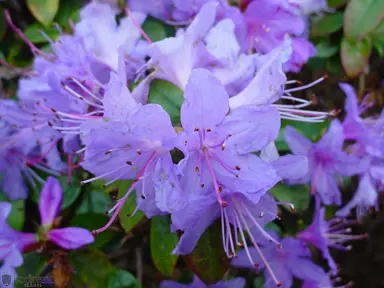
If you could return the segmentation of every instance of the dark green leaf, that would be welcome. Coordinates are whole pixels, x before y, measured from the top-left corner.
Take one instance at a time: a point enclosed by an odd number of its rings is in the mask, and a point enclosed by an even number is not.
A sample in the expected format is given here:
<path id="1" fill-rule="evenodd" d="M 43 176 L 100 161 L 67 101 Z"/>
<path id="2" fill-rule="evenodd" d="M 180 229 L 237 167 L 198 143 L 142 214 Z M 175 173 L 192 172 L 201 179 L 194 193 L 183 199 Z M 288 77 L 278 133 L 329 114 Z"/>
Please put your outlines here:
<path id="1" fill-rule="evenodd" d="M 195 248 L 192 253 L 185 257 L 189 267 L 201 280 L 207 284 L 214 284 L 221 280 L 229 266 L 229 260 L 226 255 L 223 248 L 221 238 L 221 222 L 216 222 L 208 228 L 200 238 Z"/>
<path id="2" fill-rule="evenodd" d="M 352 78 L 356 77 L 361 73 L 362 73 L 368 61 L 371 52 L 372 46 L 372 41 L 369 39 L 364 39 L 358 42 L 352 41 L 346 40 L 348 39 L 343 39 L 341 45 L 341 58 L 343 67 L 348 77 Z"/>
<path id="3" fill-rule="evenodd" d="M 305 211 L 308 207 L 310 199 L 309 185 L 293 185 L 287 186 L 289 185 L 277 184 L 274 188 L 270 190 L 271 194 L 280 202 L 288 202 L 293 204 L 295 208 L 295 212 L 301 213 Z M 287 205 L 282 206 L 289 211 L 291 211 L 290 207 Z"/>
<path id="4" fill-rule="evenodd" d="M 341 12 L 336 12 L 338 13 L 330 14 L 325 16 L 320 20 L 312 25 L 311 30 L 311 35 L 316 37 L 321 36 L 325 36 L 335 32 L 342 28 L 343 24 L 343 13 Z"/>
<path id="5" fill-rule="evenodd" d="M 82 1 L 76 0 L 66 0 L 61 2 L 59 9 L 56 16 L 56 20 L 58 24 L 64 26 L 64 27 L 68 26 L 69 22 L 67 21 L 72 20 L 76 22 L 77 18 L 76 15 L 82 6 Z"/>
<path id="6" fill-rule="evenodd" d="M 53 27 L 47 28 L 45 29 L 42 25 L 38 24 L 35 24 L 28 26 L 26 30 L 24 32 L 25 36 L 33 43 L 48 43 L 48 41 L 40 32 L 40 31 L 44 31 L 52 40 L 56 40 L 58 38 L 59 34 L 58 30 L 57 29 Z"/>
<path id="7" fill-rule="evenodd" d="M 384 0 L 350 0 L 345 11 L 344 22 L 344 32 L 345 36 L 351 40 L 354 40 L 365 37 L 369 33 L 375 29 L 384 18 Z"/>
<path id="8" fill-rule="evenodd" d="M 84 194 L 82 198 L 82 201 L 76 211 L 77 214 L 93 213 L 104 214 L 110 207 L 112 203 L 112 201 L 109 195 L 99 190 L 95 190 L 93 191 L 87 190 Z"/>
<path id="9" fill-rule="evenodd" d="M 79 227 L 84 228 L 91 231 L 102 227 L 108 222 L 109 218 L 104 214 L 86 213 L 88 214 L 83 214 L 77 215 L 70 220 L 69 226 L 74 227 Z M 102 246 L 108 242 L 113 238 L 114 234 L 113 230 L 107 230 L 95 237 L 95 242 L 89 245 L 98 248 Z"/>
<path id="10" fill-rule="evenodd" d="M 141 222 L 145 217 L 144 218 L 144 213 L 139 210 L 132 216 L 130 216 L 134 211 L 137 205 L 136 204 L 136 193 L 133 191 L 129 196 L 127 201 L 124 205 L 119 214 L 120 223 L 126 232 L 129 232 Z M 132 182 L 128 181 L 124 181 L 124 183 L 120 185 L 119 186 L 119 190 L 118 197 L 120 198 L 124 196 L 128 190 Z"/>
<path id="11" fill-rule="evenodd" d="M 178 242 L 178 238 L 176 233 L 171 233 L 170 228 L 171 222 L 169 216 L 156 216 L 151 219 L 150 242 L 150 246 L 152 259 L 157 269 L 163 274 L 168 276 L 172 276 L 178 259 L 178 255 L 173 255 L 172 252 L 176 246 Z"/>
<path id="12" fill-rule="evenodd" d="M 151 84 L 149 94 L 148 103 L 154 103 L 159 104 L 167 111 L 170 116 L 173 123 L 176 124 L 180 122 L 180 108 L 183 102 L 183 92 L 177 87 L 171 83 L 163 80 L 154 80 Z"/>
<path id="13" fill-rule="evenodd" d="M 328 0 L 328 6 L 331 8 L 336 8 L 341 6 L 345 4 L 346 2 L 346 0 Z"/>
<path id="14" fill-rule="evenodd" d="M 328 58 L 336 54 L 339 50 L 339 46 L 337 45 L 331 44 L 327 42 L 321 42 L 316 45 L 317 52 L 316 57 L 324 58 Z"/>
<path id="15" fill-rule="evenodd" d="M 261 275 L 257 277 L 256 278 L 253 283 L 253 288 L 264 288 L 264 284 L 265 280 L 263 276 Z"/>
<path id="16" fill-rule="evenodd" d="M 122 270 L 116 270 L 110 274 L 108 278 L 108 284 L 107 288 L 139 288 L 141 287 L 134 276 L 130 273 L 128 271 Z"/>
<path id="17" fill-rule="evenodd" d="M 59 6 L 59 0 L 27 0 L 27 5 L 30 11 L 37 20 L 42 24 L 46 26 L 49 26 L 54 18 L 58 10 Z"/>
<path id="18" fill-rule="evenodd" d="M 63 196 L 63 200 L 62 209 L 66 209 L 68 207 L 77 199 L 81 192 L 81 185 L 79 180 L 75 178 L 72 178 L 72 183 L 68 184 L 67 177 L 63 176 L 65 177 L 60 177 L 59 180 L 62 186 L 64 195 Z"/>
<path id="19" fill-rule="evenodd" d="M 84 287 L 91 288 L 108 287 L 108 278 L 110 274 L 114 272 L 114 268 L 104 253 L 94 248 L 86 248 L 84 249 L 76 250 L 70 253 L 70 262 L 75 272 L 72 275 L 72 281 L 75 287 Z"/>
<path id="20" fill-rule="evenodd" d="M 383 40 L 379 39 L 375 39 L 373 43 L 373 45 L 377 52 L 381 58 L 384 57 L 384 38 Z"/>

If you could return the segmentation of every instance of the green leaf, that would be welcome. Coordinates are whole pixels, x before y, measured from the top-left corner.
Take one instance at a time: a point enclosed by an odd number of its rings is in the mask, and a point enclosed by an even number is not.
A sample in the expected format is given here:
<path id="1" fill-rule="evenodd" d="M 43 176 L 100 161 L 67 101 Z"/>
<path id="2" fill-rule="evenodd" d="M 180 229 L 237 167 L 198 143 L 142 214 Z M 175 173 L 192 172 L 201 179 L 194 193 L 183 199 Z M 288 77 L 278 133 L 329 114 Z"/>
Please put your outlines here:
<path id="1" fill-rule="evenodd" d="M 18 280 L 15 281 L 15 287 L 18 288 L 25 288 L 28 284 L 33 285 L 32 281 L 30 279 L 29 282 L 27 277 L 28 277 L 41 275 L 42 271 L 43 271 L 47 264 L 45 259 L 43 258 L 41 254 L 34 253 L 32 252 L 33 253 L 28 253 L 23 255 L 23 265 L 20 265 L 22 266 L 16 268 Z M 51 276 L 49 275 L 48 274 L 47 279 L 52 280 Z M 28 282 L 30 283 L 25 283 Z"/>
<path id="2" fill-rule="evenodd" d="M 67 178 L 68 177 L 64 176 L 59 178 L 59 180 L 62 186 L 64 195 L 63 196 L 63 200 L 62 209 L 66 209 L 67 208 L 77 199 L 81 192 L 81 185 L 79 180 L 75 178 L 72 177 L 72 181 L 69 185 L 67 179 Z"/>
<path id="3" fill-rule="evenodd" d="M 128 271 L 122 270 L 116 270 L 110 274 L 108 278 L 108 283 L 107 288 L 139 288 L 141 287 L 134 276 L 130 273 Z"/>
<path id="4" fill-rule="evenodd" d="M 344 22 L 344 32 L 345 36 L 351 40 L 362 38 L 375 29 L 384 18 L 384 0 L 350 0 L 345 11 Z"/>
<path id="5" fill-rule="evenodd" d="M 58 10 L 59 6 L 59 0 L 27 0 L 27 4 L 28 8 L 33 15 L 39 22 L 45 26 L 49 26 L 54 18 Z"/>
<path id="6" fill-rule="evenodd" d="M 341 6 L 345 4 L 346 2 L 346 0 L 328 0 L 328 6 L 331 8 L 336 8 Z"/>
<path id="7" fill-rule="evenodd" d="M 310 32 L 312 36 L 316 37 L 321 36 L 325 36 L 335 32 L 342 28 L 343 24 L 343 13 L 341 12 L 335 12 L 337 13 L 327 15 L 322 18 L 317 22 L 312 24 L 311 30 Z"/>
<path id="8" fill-rule="evenodd" d="M 24 32 L 25 36 L 33 43 L 37 44 L 44 43 L 48 43 L 48 41 L 40 32 L 40 31 L 44 31 L 52 40 L 56 40 L 59 36 L 59 33 L 57 29 L 53 27 L 51 27 L 44 29 L 43 25 L 38 24 L 34 24 L 27 27 Z"/>
<path id="9" fill-rule="evenodd" d="M 336 54 L 339 50 L 339 46 L 337 45 L 331 44 L 328 42 L 321 42 L 316 45 L 317 52 L 316 57 L 323 58 L 327 58 L 331 57 Z"/>
<path id="10" fill-rule="evenodd" d="M 24 224 L 25 204 L 24 200 L 9 201 L 3 192 L 1 192 L 0 195 L 0 201 L 10 202 L 12 206 L 11 211 L 7 219 L 7 223 L 14 229 L 19 231 L 22 230 Z"/>
<path id="11" fill-rule="evenodd" d="M 226 255 L 223 248 L 221 238 L 221 222 L 216 222 L 206 230 L 200 238 L 195 248 L 192 253 L 186 256 L 186 261 L 189 267 L 201 280 L 207 284 L 214 284 L 221 280 L 229 266 L 229 260 Z"/>
<path id="12" fill-rule="evenodd" d="M 139 224 L 145 217 L 144 213 L 139 210 L 132 216 L 128 216 L 133 213 L 137 205 L 136 202 L 136 194 L 134 191 L 129 195 L 128 199 L 119 213 L 119 217 L 121 226 L 123 227 L 126 232 L 129 232 Z M 124 185 L 119 186 L 119 190 L 118 197 L 120 198 L 124 196 L 128 190 L 131 182 L 126 180 Z"/>
<path id="13" fill-rule="evenodd" d="M 357 42 L 344 39 L 343 38 L 341 45 L 341 59 L 343 67 L 348 77 L 352 78 L 356 77 L 361 73 L 362 73 L 369 59 L 372 47 L 372 41 L 369 39 L 364 39 Z"/>
<path id="14" fill-rule="evenodd" d="M 103 214 L 109 209 L 112 203 L 112 201 L 109 195 L 99 190 L 95 190 L 93 191 L 87 190 L 84 194 L 82 198 L 82 201 L 76 211 L 76 214 L 94 213 Z"/>
<path id="15" fill-rule="evenodd" d="M 62 1 L 59 8 L 56 16 L 56 20 L 59 25 L 66 27 L 69 25 L 68 21 L 71 20 L 76 21 L 78 17 L 77 15 L 82 6 L 82 1 L 76 0 L 64 0 L 66 1 Z"/>
<path id="16" fill-rule="evenodd" d="M 173 123 L 176 124 L 180 122 L 180 109 L 183 102 L 183 92 L 176 86 L 169 82 L 162 80 L 155 80 L 151 82 L 149 93 L 148 103 L 155 103 L 160 105 L 167 111 L 170 116 Z"/>
<path id="17" fill-rule="evenodd" d="M 375 39 L 373 43 L 373 45 L 380 57 L 380 58 L 384 57 L 384 38 L 383 40 L 381 39 Z"/>
<path id="18" fill-rule="evenodd" d="M 171 233 L 170 228 L 171 222 L 169 216 L 156 216 L 151 219 L 150 240 L 150 246 L 152 259 L 157 269 L 163 274 L 168 276 L 172 276 L 178 259 L 178 255 L 172 253 L 178 242 L 178 238 L 176 233 Z"/>
<path id="19" fill-rule="evenodd" d="M 109 217 L 104 214 L 86 213 L 88 214 L 82 214 L 74 216 L 70 222 L 68 226 L 75 227 L 79 227 L 84 228 L 91 231 L 99 228 L 105 225 L 109 221 Z M 108 242 L 113 238 L 114 234 L 112 230 L 109 229 L 101 233 L 95 237 L 95 242 L 89 245 L 98 248 L 102 246 Z"/>
<path id="20" fill-rule="evenodd" d="M 84 249 L 76 250 L 70 253 L 70 262 L 75 272 L 72 275 L 72 280 L 74 287 L 83 287 L 92 288 L 107 287 L 109 275 L 114 272 L 114 268 L 104 253 L 94 248 L 86 248 Z"/>
<path id="21" fill-rule="evenodd" d="M 159 21 L 152 18 L 145 21 L 142 27 L 145 32 L 148 36 L 153 42 L 159 41 L 167 37 L 167 34 L 164 25 Z"/>
<path id="22" fill-rule="evenodd" d="M 287 186 L 289 185 L 278 184 L 272 189 L 270 191 L 275 198 L 280 202 L 288 202 L 293 204 L 295 208 L 295 212 L 301 213 L 305 211 L 308 207 L 310 200 L 310 194 L 308 185 L 293 185 Z M 287 204 L 282 206 L 289 211 L 292 211 Z"/>

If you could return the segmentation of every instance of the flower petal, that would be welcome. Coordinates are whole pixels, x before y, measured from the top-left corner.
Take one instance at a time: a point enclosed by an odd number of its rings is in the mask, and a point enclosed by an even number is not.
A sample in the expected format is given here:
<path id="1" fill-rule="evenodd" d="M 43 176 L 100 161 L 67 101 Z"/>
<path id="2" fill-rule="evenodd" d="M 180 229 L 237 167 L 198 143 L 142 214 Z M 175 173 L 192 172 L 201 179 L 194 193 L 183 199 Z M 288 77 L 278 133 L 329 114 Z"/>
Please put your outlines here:
<path id="1" fill-rule="evenodd" d="M 218 79 L 210 72 L 204 69 L 194 69 L 191 74 L 184 92 L 184 102 L 181 108 L 181 122 L 184 130 L 192 132 L 196 128 L 203 129 L 212 129 L 222 122 L 229 109 L 228 104 L 228 95 L 224 87 Z"/>
<path id="2" fill-rule="evenodd" d="M 275 168 L 276 172 L 282 179 L 295 180 L 301 179 L 303 177 L 308 174 L 308 157 L 301 155 L 285 155 L 276 160 L 271 163 L 274 168 Z"/>
<path id="3" fill-rule="evenodd" d="M 293 127 L 289 126 L 288 125 L 285 129 L 284 133 L 285 139 L 289 147 L 294 154 L 301 155 L 308 155 L 309 150 L 311 149 L 313 144 L 312 143 L 309 139 L 305 138 L 302 134 L 298 133 Z"/>
<path id="4" fill-rule="evenodd" d="M 94 238 L 91 232 L 85 229 L 76 227 L 70 227 L 66 228 L 54 229 L 49 232 L 49 240 L 61 247 L 68 250 L 72 250 L 77 249 L 83 246 L 94 242 Z"/>
<path id="5" fill-rule="evenodd" d="M 39 207 L 41 222 L 42 225 L 48 225 L 52 224 L 57 215 L 59 214 L 62 203 L 63 191 L 60 182 L 56 178 L 52 177 L 48 177 L 46 182 L 40 194 Z"/>

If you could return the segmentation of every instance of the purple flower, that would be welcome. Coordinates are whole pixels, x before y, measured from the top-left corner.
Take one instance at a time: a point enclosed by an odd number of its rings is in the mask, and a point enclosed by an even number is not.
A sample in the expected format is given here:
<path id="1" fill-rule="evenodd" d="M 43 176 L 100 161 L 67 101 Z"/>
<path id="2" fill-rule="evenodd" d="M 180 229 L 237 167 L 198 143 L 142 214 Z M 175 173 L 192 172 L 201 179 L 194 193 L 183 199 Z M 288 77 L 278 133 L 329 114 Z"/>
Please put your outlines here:
<path id="1" fill-rule="evenodd" d="M 8 270 L 22 265 L 23 259 L 21 254 L 24 248 L 37 242 L 37 238 L 35 234 L 31 233 L 26 233 L 17 231 L 8 226 L 7 222 L 7 218 L 11 211 L 11 204 L 6 202 L 0 202 L 0 259 L 3 263 L 1 270 Z"/>
<path id="2" fill-rule="evenodd" d="M 53 223 L 60 211 L 62 203 L 63 191 L 59 181 L 55 178 L 49 176 L 41 192 L 39 202 L 39 209 L 41 220 L 42 229 L 41 231 L 42 235 L 41 236 L 43 240 L 49 240 L 61 247 L 68 250 L 77 249 L 94 241 L 94 238 L 88 230 L 81 228 L 75 227 L 57 228 L 53 228 Z"/>
<path id="3" fill-rule="evenodd" d="M 288 0 L 289 4 L 290 4 L 300 9 L 302 13 L 306 14 L 307 15 L 313 14 L 322 15 L 322 12 L 332 12 L 333 10 L 329 8 L 328 4 L 326 0 Z"/>
<path id="4" fill-rule="evenodd" d="M 276 109 L 269 106 L 244 106 L 232 111 L 227 115 L 229 111 L 228 95 L 220 81 L 208 71 L 203 69 L 197 69 L 192 71 L 184 93 L 184 102 L 181 109 L 181 123 L 184 131 L 178 135 L 178 148 L 182 150 L 186 157 L 180 164 L 183 176 L 181 181 L 186 193 L 192 195 L 202 193 L 211 189 L 216 193 L 219 204 L 225 207 L 225 202 L 221 200 L 220 191 L 223 187 L 232 191 L 241 191 L 256 203 L 261 196 L 279 180 L 274 169 L 270 165 L 251 153 L 260 150 L 277 137 L 280 126 L 280 119 Z"/>
<path id="5" fill-rule="evenodd" d="M 316 283 L 321 283 L 327 275 L 320 266 L 315 265 L 312 261 L 310 251 L 304 243 L 291 237 L 287 237 L 280 240 L 282 247 L 278 248 L 276 245 L 266 244 L 261 248 L 262 254 L 261 254 L 254 248 L 250 248 L 249 251 L 242 250 L 238 253 L 237 257 L 232 260 L 232 265 L 236 267 L 253 268 L 255 267 L 249 263 L 248 257 L 250 257 L 258 263 L 257 268 L 259 270 L 265 269 L 270 272 L 265 274 L 266 279 L 264 284 L 266 288 L 275 287 L 277 282 L 279 287 L 288 288 L 292 287 L 294 277 L 304 280 L 310 280 Z M 261 258 L 261 255 L 265 256 L 265 260 Z"/>
<path id="6" fill-rule="evenodd" d="M 288 145 L 294 154 L 307 156 L 309 160 L 309 172 L 302 182 L 310 182 L 313 193 L 318 193 L 323 203 L 327 205 L 336 204 L 341 206 L 341 196 L 336 177 L 340 175 L 347 176 L 358 174 L 366 170 L 368 162 L 364 159 L 361 159 L 351 155 L 346 154 L 343 150 L 344 140 L 341 123 L 337 120 L 333 120 L 330 125 L 329 129 L 317 143 L 313 143 L 300 134 L 293 128 L 289 126 L 285 130 L 285 138 Z"/>
<path id="7" fill-rule="evenodd" d="M 243 288 L 245 285 L 245 279 L 241 278 L 237 278 L 229 280 L 223 281 L 219 281 L 218 283 L 211 285 L 207 285 L 204 283 L 195 275 L 193 279 L 193 282 L 189 284 L 181 284 L 174 281 L 166 280 L 162 281 L 160 285 L 160 288 Z"/>
<path id="8" fill-rule="evenodd" d="M 350 241 L 366 238 L 366 235 L 350 235 L 352 229 L 346 227 L 350 224 L 356 223 L 356 221 L 348 221 L 336 218 L 329 221 L 325 220 L 325 208 L 321 206 L 320 199 L 316 196 L 316 208 L 312 224 L 303 231 L 298 233 L 297 237 L 301 240 L 311 243 L 321 251 L 323 256 L 328 262 L 328 264 L 334 274 L 338 272 L 337 266 L 330 253 L 329 248 L 333 248 L 344 251 L 348 251 L 353 247 L 349 245 L 345 247 L 343 244 Z"/>
<path id="9" fill-rule="evenodd" d="M 293 72 L 298 73 L 301 69 L 304 64 L 308 62 L 309 58 L 310 58 L 316 55 L 317 51 L 315 47 L 312 43 L 307 40 L 303 38 L 293 38 L 292 41 L 292 48 L 293 52 L 291 57 L 289 61 L 284 64 L 284 70 Z"/>
<path id="10" fill-rule="evenodd" d="M 280 0 L 253 0 L 247 7 L 244 13 L 248 28 L 247 46 L 247 50 L 254 48 L 259 52 L 265 54 L 283 43 L 285 34 L 289 34 L 295 36 L 299 36 L 304 32 L 305 24 L 301 17 L 285 8 Z"/>
<path id="11" fill-rule="evenodd" d="M 282 118 L 295 121 L 314 122 L 321 122 L 330 115 L 334 115 L 334 112 L 323 112 L 306 110 L 302 109 L 312 104 L 312 102 L 291 96 L 291 93 L 297 91 L 304 90 L 323 81 L 325 77 L 320 78 L 312 83 L 303 86 L 291 88 L 285 87 L 297 82 L 295 81 L 288 81 L 284 72 L 283 67 L 291 57 L 292 51 L 292 42 L 288 37 L 282 45 L 277 47 L 266 54 L 255 56 L 256 68 L 256 74 L 252 80 L 240 91 L 229 100 L 230 109 L 234 109 L 244 105 L 273 105 L 278 109 Z M 281 99 L 291 100 L 295 104 L 285 104 L 275 103 Z"/>

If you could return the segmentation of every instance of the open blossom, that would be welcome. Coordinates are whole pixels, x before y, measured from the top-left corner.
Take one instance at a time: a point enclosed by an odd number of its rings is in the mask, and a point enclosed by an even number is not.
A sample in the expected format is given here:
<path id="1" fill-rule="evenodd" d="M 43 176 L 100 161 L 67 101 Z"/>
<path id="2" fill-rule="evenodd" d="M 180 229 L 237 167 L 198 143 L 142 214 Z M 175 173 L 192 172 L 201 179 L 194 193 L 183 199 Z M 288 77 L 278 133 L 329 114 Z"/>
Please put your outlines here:
<path id="1" fill-rule="evenodd" d="M 285 139 L 292 152 L 297 155 L 304 155 L 308 157 L 309 161 L 309 172 L 303 180 L 303 182 L 311 182 L 312 192 L 318 194 L 324 204 L 329 205 L 334 204 L 341 205 L 341 194 L 338 186 L 336 177 L 339 175 L 350 176 L 361 173 L 367 169 L 368 162 L 353 155 L 349 155 L 343 151 L 343 146 L 344 140 L 341 123 L 337 120 L 333 120 L 330 125 L 329 129 L 317 143 L 313 143 L 295 130 L 295 129 L 289 126 L 285 130 Z"/>
<path id="2" fill-rule="evenodd" d="M 77 249 L 94 241 L 94 237 L 92 236 L 91 232 L 85 229 L 76 227 L 56 228 L 53 227 L 54 220 L 59 214 L 61 208 L 63 196 L 63 191 L 58 179 L 49 176 L 41 192 L 39 202 L 39 209 L 41 220 L 41 225 L 40 238 L 44 241 L 48 240 L 67 250 Z"/>
<path id="3" fill-rule="evenodd" d="M 381 132 L 384 131 L 383 121 L 384 117 L 363 119 L 360 115 L 372 105 L 368 102 L 366 97 L 359 106 L 357 100 L 357 96 L 352 86 L 345 84 L 339 84 L 346 95 L 345 108 L 347 114 L 342 124 L 345 139 L 354 141 L 354 143 L 348 146 L 348 150 L 353 154 L 360 157 L 364 157 L 369 163 L 367 170 L 361 175 L 357 189 L 351 201 L 338 211 L 337 215 L 343 217 L 347 216 L 353 208 L 357 207 L 356 214 L 358 218 L 366 213 L 367 209 L 377 206 L 377 199 L 379 190 L 383 185 L 384 169 L 382 156 L 384 151 L 383 147 L 384 139 Z"/>
<path id="4" fill-rule="evenodd" d="M 279 248 L 272 244 L 267 242 L 265 242 L 261 249 L 266 260 L 265 264 L 254 247 L 249 249 L 249 255 L 258 263 L 257 270 L 271 269 L 281 284 L 279 287 L 288 288 L 292 287 L 294 277 L 304 280 L 309 280 L 317 284 L 318 284 L 327 279 L 327 275 L 320 266 L 318 266 L 311 261 L 311 254 L 306 244 L 301 241 L 291 237 L 287 237 L 280 240 L 282 247 Z M 249 263 L 246 250 L 238 251 L 237 257 L 232 260 L 232 265 L 236 267 L 251 268 L 255 267 Z M 268 288 L 276 287 L 276 280 L 272 278 L 270 273 L 265 273 L 266 280 L 264 285 Z"/>
<path id="5" fill-rule="evenodd" d="M 323 256 L 328 262 L 328 264 L 333 274 L 337 274 L 338 268 L 330 253 L 329 249 L 332 248 L 344 251 L 349 251 L 353 246 L 344 246 L 345 243 L 351 241 L 365 238 L 367 235 L 350 235 L 352 229 L 347 227 L 351 224 L 355 224 L 357 221 L 350 221 L 337 218 L 329 220 L 325 220 L 325 207 L 321 207 L 320 199 L 316 196 L 316 208 L 312 224 L 303 231 L 297 234 L 298 239 L 311 243 L 321 251 Z"/>
<path id="6" fill-rule="evenodd" d="M 174 281 L 166 280 L 162 281 L 160 285 L 160 288 L 243 288 L 245 284 L 245 279 L 241 278 L 237 278 L 225 281 L 219 281 L 218 283 L 211 285 L 207 285 L 200 280 L 197 276 L 194 276 L 193 281 L 192 283 L 188 284 L 181 284 Z"/>

